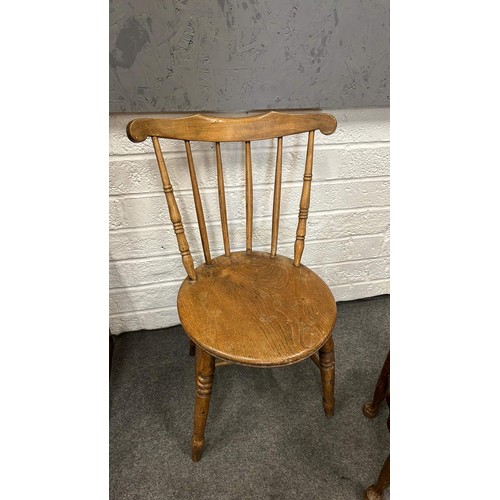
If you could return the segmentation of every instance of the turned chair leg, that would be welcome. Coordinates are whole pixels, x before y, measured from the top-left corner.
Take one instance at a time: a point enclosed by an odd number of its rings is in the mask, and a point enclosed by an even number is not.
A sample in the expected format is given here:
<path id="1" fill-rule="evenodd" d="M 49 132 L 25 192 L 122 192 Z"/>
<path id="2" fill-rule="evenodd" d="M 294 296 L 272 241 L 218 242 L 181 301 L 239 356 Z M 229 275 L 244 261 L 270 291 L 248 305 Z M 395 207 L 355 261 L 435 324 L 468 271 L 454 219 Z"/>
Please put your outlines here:
<path id="1" fill-rule="evenodd" d="M 328 417 L 332 417 L 334 413 L 335 398 L 334 397 L 335 373 L 335 362 L 333 337 L 330 334 L 330 336 L 324 345 L 319 349 L 319 364 L 321 373 L 321 377 L 323 394 L 323 404 L 325 415 Z"/>
<path id="2" fill-rule="evenodd" d="M 384 496 L 383 494 L 385 490 L 389 484 L 390 480 L 390 454 L 385 461 L 383 466 L 381 470 L 376 484 L 369 486 L 365 493 L 365 500 L 383 500 Z"/>
<path id="3" fill-rule="evenodd" d="M 387 356 L 380 374 L 374 391 L 373 400 L 370 402 L 366 402 L 363 407 L 363 414 L 368 418 L 372 418 L 376 416 L 378 412 L 380 405 L 384 400 L 386 398 L 389 386 L 390 359 L 390 351 Z"/>
<path id="4" fill-rule="evenodd" d="M 204 436 L 207 417 L 208 415 L 213 383 L 213 377 L 215 369 L 215 358 L 197 346 L 195 359 L 196 369 L 196 391 L 194 413 L 194 429 L 192 439 L 192 460 L 197 463 L 201 458 L 202 453 L 205 441 Z"/>

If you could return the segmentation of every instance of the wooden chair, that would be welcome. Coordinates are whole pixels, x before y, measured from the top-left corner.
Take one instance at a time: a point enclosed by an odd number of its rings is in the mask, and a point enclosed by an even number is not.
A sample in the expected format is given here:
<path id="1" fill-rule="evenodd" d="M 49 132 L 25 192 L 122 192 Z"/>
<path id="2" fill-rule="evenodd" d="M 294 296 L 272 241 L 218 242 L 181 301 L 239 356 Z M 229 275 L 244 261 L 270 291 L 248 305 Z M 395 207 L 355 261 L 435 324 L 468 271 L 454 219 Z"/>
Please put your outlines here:
<path id="1" fill-rule="evenodd" d="M 212 389 L 215 366 L 233 363 L 257 367 L 275 367 L 293 364 L 309 357 L 319 366 L 321 373 L 324 413 L 330 418 L 334 412 L 334 345 L 331 333 L 336 321 L 336 304 L 330 289 L 316 274 L 301 263 L 310 199 L 313 160 L 314 132 L 319 129 L 323 134 L 332 134 L 336 128 L 335 117 L 322 113 L 294 113 L 268 112 L 263 114 L 240 117 L 224 117 L 199 114 L 178 118 L 141 118 L 133 120 L 126 126 L 130 141 L 140 142 L 151 136 L 171 220 L 187 277 L 179 288 L 177 305 L 180 320 L 195 349 L 196 387 L 192 449 L 192 461 L 200 460 L 205 441 L 204 436 Z M 293 259 L 277 254 L 282 172 L 283 137 L 308 132 L 307 150 Z M 253 190 L 251 141 L 277 138 L 277 147 L 270 252 L 253 251 L 252 246 L 253 214 Z M 184 141 L 197 218 L 205 262 L 195 268 L 160 143 L 160 137 Z M 230 246 L 221 150 L 221 142 L 243 142 L 245 154 L 246 251 L 231 252 Z M 212 258 L 190 141 L 206 141 L 215 143 L 215 159 L 224 254 Z"/>
<path id="2" fill-rule="evenodd" d="M 380 406 L 385 399 L 390 407 L 390 353 L 388 353 L 377 382 L 372 401 L 366 403 L 363 407 L 363 414 L 368 418 L 374 418 L 378 413 Z M 390 480 L 390 455 L 388 455 L 381 469 L 376 483 L 369 486 L 365 492 L 364 500 L 383 500 L 384 496 L 384 490 L 388 487 Z M 388 417 L 387 424 L 388 430 L 390 427 L 390 422 Z"/>

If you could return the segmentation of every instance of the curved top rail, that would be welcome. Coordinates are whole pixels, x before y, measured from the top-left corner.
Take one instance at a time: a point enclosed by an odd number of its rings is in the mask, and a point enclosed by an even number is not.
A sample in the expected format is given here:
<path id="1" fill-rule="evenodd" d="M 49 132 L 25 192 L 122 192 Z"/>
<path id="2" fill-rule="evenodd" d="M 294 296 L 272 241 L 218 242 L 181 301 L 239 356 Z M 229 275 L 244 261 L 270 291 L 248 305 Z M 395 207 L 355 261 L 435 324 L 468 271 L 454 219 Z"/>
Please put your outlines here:
<path id="1" fill-rule="evenodd" d="M 326 113 L 289 113 L 272 111 L 261 114 L 239 117 L 233 117 L 199 114 L 178 118 L 140 118 L 132 120 L 127 126 L 127 135 L 132 142 L 142 142 L 148 137 L 154 137 L 194 141 L 225 142 L 234 142 L 259 140 L 296 134 L 319 129 L 323 134 L 328 135 L 335 131 L 337 124 L 335 117 Z"/>

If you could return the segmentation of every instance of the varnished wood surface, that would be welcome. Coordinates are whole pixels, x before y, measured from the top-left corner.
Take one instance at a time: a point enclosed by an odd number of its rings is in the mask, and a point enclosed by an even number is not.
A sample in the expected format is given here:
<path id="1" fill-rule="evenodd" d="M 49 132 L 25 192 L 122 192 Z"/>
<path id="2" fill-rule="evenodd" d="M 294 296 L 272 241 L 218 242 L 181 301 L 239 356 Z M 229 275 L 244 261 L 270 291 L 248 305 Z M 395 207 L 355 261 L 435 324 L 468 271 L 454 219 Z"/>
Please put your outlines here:
<path id="1" fill-rule="evenodd" d="M 273 210 L 272 221 L 271 250 L 271 255 L 275 256 L 277 253 L 277 248 L 279 223 L 281 196 L 282 168 L 282 159 L 283 137 L 278 137 L 277 153 L 276 158 L 275 183 L 274 184 Z"/>
<path id="2" fill-rule="evenodd" d="M 303 265 L 296 267 L 291 259 L 281 256 L 271 257 L 269 253 L 257 252 L 236 252 L 229 257 L 221 256 L 213 259 L 211 265 L 202 264 L 196 268 L 197 281 L 185 280 L 180 288 L 178 298 L 178 310 L 182 325 L 187 333 L 197 345 L 218 358 L 241 364 L 260 366 L 274 366 L 291 364 L 310 356 L 325 343 L 333 328 L 336 320 L 336 305 L 330 289 L 315 273 Z"/>
<path id="3" fill-rule="evenodd" d="M 205 430 L 208 414 L 213 384 L 213 380 L 215 368 L 215 358 L 202 350 L 196 347 L 195 369 L 196 385 L 195 398 L 194 421 L 192 440 L 192 460 L 195 462 L 200 461 L 205 441 Z"/>
<path id="4" fill-rule="evenodd" d="M 205 219 L 198 184 L 193 158 L 190 143 L 189 141 L 185 141 L 185 145 L 192 188 L 197 218 L 200 234 L 205 260 L 206 264 L 210 264 L 211 260 L 208 237 L 207 232 Z"/>
<path id="5" fill-rule="evenodd" d="M 305 244 L 306 226 L 310 202 L 313 158 L 314 136 L 314 131 L 310 131 L 308 135 L 308 142 L 302 192 L 300 201 L 299 218 L 296 234 L 296 239 L 294 247 L 294 265 L 298 266 L 300 263 Z"/>
<path id="6" fill-rule="evenodd" d="M 226 257 L 230 255 L 230 250 L 229 235 L 227 217 L 227 213 L 224 181 L 222 161 L 220 143 L 216 141 L 216 153 L 217 171 L 218 193 L 219 204 L 221 219 L 221 223 L 225 253 Z"/>
<path id="7" fill-rule="evenodd" d="M 196 280 L 194 264 L 190 251 L 188 243 L 185 235 L 181 217 L 170 180 L 165 162 L 158 138 L 153 137 L 153 145 L 160 172 L 164 192 L 166 197 L 170 218 L 173 225 L 182 259 L 183 264 L 190 279 Z"/>
<path id="8" fill-rule="evenodd" d="M 336 126 L 335 117 L 324 113 L 283 113 L 274 111 L 257 115 L 234 117 L 198 114 L 180 118 L 148 118 L 132 120 L 127 126 L 128 137 L 134 142 L 152 139 L 170 215 L 182 260 L 188 276 L 181 286 L 178 295 L 178 311 L 181 322 L 191 341 L 190 354 L 196 353 L 196 390 L 192 456 L 193 461 L 200 460 L 204 445 L 204 437 L 215 367 L 233 363 L 260 367 L 289 365 L 310 356 L 320 369 L 323 393 L 323 405 L 326 416 L 333 416 L 335 371 L 334 345 L 331 333 L 336 321 L 336 304 L 330 289 L 316 274 L 300 263 L 303 251 L 310 200 L 313 158 L 314 131 L 319 129 L 324 135 L 334 133 Z M 293 260 L 276 254 L 278 241 L 282 175 L 283 136 L 308 132 L 308 142 Z M 253 182 L 251 152 L 251 140 L 278 138 L 275 176 L 270 253 L 252 251 L 253 201 Z M 193 191 L 193 198 L 206 262 L 195 269 L 160 144 L 159 138 L 177 139 L 185 141 L 187 160 Z M 221 149 L 220 142 L 244 142 L 245 149 L 246 251 L 231 254 Z M 190 141 L 214 141 L 221 227 L 224 245 L 224 255 L 212 259 Z"/>
<path id="9" fill-rule="evenodd" d="M 384 490 L 388 487 L 390 480 L 390 454 L 386 459 L 382 467 L 378 478 L 376 483 L 369 486 L 365 492 L 364 500 L 384 500 Z"/>
<path id="10" fill-rule="evenodd" d="M 383 366 L 377 381 L 372 401 L 367 402 L 363 407 L 363 414 L 368 418 L 372 418 L 376 416 L 379 410 L 380 405 L 385 399 L 389 407 L 390 405 L 390 352 L 388 352 Z M 384 490 L 388 487 L 390 480 L 390 456 L 388 456 L 383 465 L 376 483 L 369 486 L 365 492 L 364 500 L 384 500 Z M 388 416 L 387 423 L 388 430 L 390 427 L 390 419 Z"/>
<path id="11" fill-rule="evenodd" d="M 378 413 L 380 405 L 388 395 L 390 381 L 390 352 L 388 352 L 383 366 L 376 384 L 372 400 L 365 403 L 362 410 L 366 418 L 374 418 Z"/>
<path id="12" fill-rule="evenodd" d="M 313 353 L 310 357 L 310 358 L 315 364 L 318 368 L 322 368 L 321 367 L 319 359 L 319 353 Z"/>
<path id="13" fill-rule="evenodd" d="M 251 145 L 250 141 L 245 141 L 245 167 L 246 201 L 246 248 L 247 252 L 251 252 L 252 248 L 253 213 L 253 187 L 252 172 L 251 149 Z"/>
<path id="14" fill-rule="evenodd" d="M 319 362 L 321 375 L 323 394 L 323 404 L 325 415 L 328 417 L 332 417 L 334 413 L 335 400 L 334 397 L 335 373 L 335 362 L 333 337 L 330 335 L 324 345 L 319 349 Z"/>
<path id="15" fill-rule="evenodd" d="M 179 118 L 139 118 L 131 121 L 127 126 L 127 135 L 132 142 L 143 142 L 148 136 L 184 140 L 218 142 L 234 142 L 259 140 L 301 133 L 318 129 L 327 136 L 335 131 L 337 124 L 336 120 L 332 115 L 325 113 L 287 113 L 271 111 L 266 113 L 235 118 L 224 116 L 197 114 Z"/>

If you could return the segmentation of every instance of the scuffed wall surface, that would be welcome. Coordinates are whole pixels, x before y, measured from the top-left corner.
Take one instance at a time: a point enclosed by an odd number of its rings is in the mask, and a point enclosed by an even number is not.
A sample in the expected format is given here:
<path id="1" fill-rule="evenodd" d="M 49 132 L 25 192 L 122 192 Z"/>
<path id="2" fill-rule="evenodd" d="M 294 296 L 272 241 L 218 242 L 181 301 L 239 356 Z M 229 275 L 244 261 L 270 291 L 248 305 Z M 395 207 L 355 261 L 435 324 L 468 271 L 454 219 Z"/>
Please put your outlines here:
<path id="1" fill-rule="evenodd" d="M 322 277 L 331 288 L 337 300 L 349 300 L 389 293 L 389 108 L 331 111 L 339 121 L 337 131 L 329 137 L 318 133 L 315 149 L 311 198 L 303 263 Z M 185 275 L 167 208 L 151 141 L 135 144 L 129 141 L 125 132 L 126 125 L 133 115 L 122 114 L 110 116 L 110 326 L 112 333 L 166 327 L 179 324 L 176 306 L 177 291 Z M 306 149 L 307 134 L 285 138 L 283 153 L 283 185 L 278 253 L 292 257 Z M 266 251 L 270 249 L 272 203 L 276 147 L 274 141 L 255 141 L 252 145 L 254 192 L 253 249 Z M 225 142 L 222 146 L 231 250 L 245 250 L 244 146 Z M 203 259 L 183 142 L 161 141 L 195 264 L 201 264 Z M 213 143 L 195 143 L 192 147 L 206 220 L 212 256 L 224 253 L 220 227 Z"/>
<path id="2" fill-rule="evenodd" d="M 110 16 L 110 112 L 198 111 L 202 110 L 223 111 L 263 109 L 308 108 L 338 109 L 389 105 L 389 0 L 371 0 L 142 0 L 133 2 L 111 1 Z"/>

